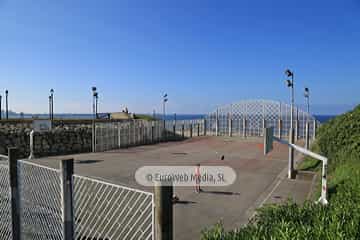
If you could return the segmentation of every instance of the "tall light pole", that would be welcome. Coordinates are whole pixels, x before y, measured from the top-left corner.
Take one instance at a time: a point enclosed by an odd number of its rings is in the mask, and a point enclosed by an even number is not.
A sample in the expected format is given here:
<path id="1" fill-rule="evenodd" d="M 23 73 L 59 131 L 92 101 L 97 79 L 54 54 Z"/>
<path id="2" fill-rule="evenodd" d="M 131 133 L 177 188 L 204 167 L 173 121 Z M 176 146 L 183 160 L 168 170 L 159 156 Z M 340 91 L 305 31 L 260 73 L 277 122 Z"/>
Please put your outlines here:
<path id="1" fill-rule="evenodd" d="M 291 121 L 290 126 L 291 130 L 293 128 L 294 112 L 294 106 L 295 102 L 294 97 L 294 73 L 287 69 L 285 72 L 285 73 L 287 77 L 291 77 L 291 80 L 286 80 L 287 86 L 290 88 L 291 92 Z"/>
<path id="2" fill-rule="evenodd" d="M 291 120 L 289 132 L 289 143 L 293 144 L 295 141 L 295 133 L 293 124 L 294 116 L 294 106 L 295 102 L 294 97 L 294 73 L 288 69 L 285 71 L 285 75 L 289 78 L 291 78 L 291 80 L 286 80 L 287 85 L 291 90 Z M 294 164 L 294 149 L 291 147 L 289 147 L 289 151 L 288 168 L 288 178 L 292 179 L 295 177 Z"/>
<path id="3" fill-rule="evenodd" d="M 51 121 L 52 117 L 52 108 L 51 110 L 52 99 L 51 95 L 48 96 L 49 102 L 49 118 Z"/>
<path id="4" fill-rule="evenodd" d="M 94 93 L 95 101 L 95 116 L 97 120 L 98 118 L 98 92 L 96 92 Z"/>
<path id="5" fill-rule="evenodd" d="M 6 118 L 8 121 L 8 90 L 5 90 L 6 102 Z"/>
<path id="6" fill-rule="evenodd" d="M 51 103 L 51 120 L 54 120 L 54 89 L 50 89 Z"/>
<path id="7" fill-rule="evenodd" d="M 307 110 L 308 114 L 310 114 L 310 105 L 309 100 L 310 96 L 310 92 L 308 87 L 305 87 L 304 90 L 304 97 L 306 98 Z"/>
<path id="8" fill-rule="evenodd" d="M 2 120 L 2 95 L 0 95 L 0 120 Z"/>
<path id="9" fill-rule="evenodd" d="M 96 138 L 95 134 L 96 136 L 95 121 L 95 97 L 97 88 L 95 87 L 93 87 L 91 88 L 92 92 L 92 99 L 93 97 L 92 102 L 93 111 L 92 126 L 92 151 L 95 152 L 96 152 Z"/>
<path id="10" fill-rule="evenodd" d="M 165 123 L 166 117 L 165 107 L 167 100 L 168 102 L 168 95 L 165 93 L 163 97 L 163 119 Z"/>

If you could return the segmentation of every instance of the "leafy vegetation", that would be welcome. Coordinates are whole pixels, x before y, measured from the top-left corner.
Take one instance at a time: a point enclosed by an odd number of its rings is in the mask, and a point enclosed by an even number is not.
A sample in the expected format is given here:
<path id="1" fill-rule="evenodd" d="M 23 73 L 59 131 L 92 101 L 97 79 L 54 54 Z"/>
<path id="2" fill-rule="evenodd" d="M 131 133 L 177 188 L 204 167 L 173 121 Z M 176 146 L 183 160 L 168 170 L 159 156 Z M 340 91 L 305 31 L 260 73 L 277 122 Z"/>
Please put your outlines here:
<path id="1" fill-rule="evenodd" d="M 237 230 L 229 231 L 225 231 L 221 223 L 208 230 L 203 231 L 202 240 L 231 240 L 250 239 L 254 240 L 277 239 L 355 239 L 360 239 L 360 105 L 352 111 L 336 118 L 320 127 L 316 143 L 312 149 L 324 155 L 329 158 L 329 205 L 325 206 L 311 202 L 307 202 L 301 206 L 289 201 L 285 204 L 281 205 L 272 205 L 266 206 L 258 210 L 257 216 L 246 226 Z M 314 170 L 318 169 L 318 162 L 308 157 L 301 166 L 302 169 L 310 170 Z"/>

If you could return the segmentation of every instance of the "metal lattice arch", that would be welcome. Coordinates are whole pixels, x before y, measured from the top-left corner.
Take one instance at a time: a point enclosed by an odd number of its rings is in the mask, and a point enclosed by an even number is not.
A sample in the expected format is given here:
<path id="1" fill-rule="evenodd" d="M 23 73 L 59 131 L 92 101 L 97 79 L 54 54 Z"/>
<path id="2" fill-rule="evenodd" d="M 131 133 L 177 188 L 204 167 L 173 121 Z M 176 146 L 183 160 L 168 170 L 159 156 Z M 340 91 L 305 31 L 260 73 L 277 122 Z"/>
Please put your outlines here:
<path id="1" fill-rule="evenodd" d="M 276 136 L 288 136 L 291 120 L 291 106 L 282 102 L 270 100 L 244 100 L 239 102 L 226 105 L 219 107 L 208 115 L 206 117 L 208 124 L 207 128 L 209 132 L 218 135 L 229 135 L 227 134 L 245 136 L 261 136 L 263 131 L 264 126 L 269 127 L 274 127 Z M 305 137 L 305 133 L 306 123 L 309 122 L 309 133 L 311 138 L 314 134 L 317 123 L 316 118 L 299 108 L 295 106 L 294 111 L 294 125 L 296 138 L 301 138 Z"/>

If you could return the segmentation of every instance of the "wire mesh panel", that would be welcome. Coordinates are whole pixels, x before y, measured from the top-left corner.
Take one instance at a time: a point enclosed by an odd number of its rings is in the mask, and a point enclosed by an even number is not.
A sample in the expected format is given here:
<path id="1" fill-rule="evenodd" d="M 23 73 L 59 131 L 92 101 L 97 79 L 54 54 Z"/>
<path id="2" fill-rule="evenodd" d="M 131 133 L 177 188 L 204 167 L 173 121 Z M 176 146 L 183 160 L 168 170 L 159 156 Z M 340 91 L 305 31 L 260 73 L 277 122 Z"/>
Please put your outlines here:
<path id="1" fill-rule="evenodd" d="M 1 160 L 0 165 L 0 219 L 0 233 L 1 239 L 8 240 L 12 239 L 11 224 L 11 207 L 9 189 L 10 189 L 9 174 L 9 168 L 8 164 L 6 160 Z"/>
<path id="2" fill-rule="evenodd" d="M 21 160 L 22 161 L 18 161 L 18 168 L 20 197 L 21 205 L 20 203 L 21 231 L 22 239 L 44 239 L 59 240 L 63 239 L 62 229 L 61 194 L 61 187 L 60 174 L 59 170 L 54 169 Z"/>
<path id="3" fill-rule="evenodd" d="M 154 239 L 154 209 L 153 194 L 113 184 L 82 176 L 74 175 L 74 204 L 75 226 L 75 235 L 76 239 L 110 239 L 114 240 L 149 239 Z"/>
<path id="4" fill-rule="evenodd" d="M 274 101 L 268 100 L 247 100 L 237 103 L 223 106 L 218 108 L 213 112 L 207 115 L 206 119 L 207 123 L 207 135 L 227 135 L 231 132 L 232 135 L 247 136 L 263 136 L 263 126 L 274 127 L 276 135 L 288 136 L 291 123 L 291 108 L 289 105 Z M 297 107 L 295 107 L 293 123 L 298 132 L 297 136 L 300 138 L 305 137 L 305 131 L 306 123 L 309 122 L 310 126 L 309 134 L 312 138 L 314 128 L 313 126 L 316 121 L 314 117 Z"/>

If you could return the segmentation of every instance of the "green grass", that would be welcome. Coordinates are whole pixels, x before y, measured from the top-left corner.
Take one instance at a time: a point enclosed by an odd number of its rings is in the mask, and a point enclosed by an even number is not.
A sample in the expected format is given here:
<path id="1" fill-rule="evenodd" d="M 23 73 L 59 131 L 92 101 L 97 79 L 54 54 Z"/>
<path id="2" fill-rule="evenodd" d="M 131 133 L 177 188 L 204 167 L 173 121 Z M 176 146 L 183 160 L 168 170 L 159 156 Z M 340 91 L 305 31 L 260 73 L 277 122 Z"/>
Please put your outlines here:
<path id="1" fill-rule="evenodd" d="M 286 203 L 282 205 L 269 205 L 257 210 L 258 214 L 247 226 L 231 231 L 225 231 L 221 223 L 203 231 L 201 240 L 238 240 L 242 239 L 263 240 L 268 239 L 273 240 L 281 239 L 285 240 L 296 239 L 318 239 L 333 240 L 342 239 L 351 240 L 360 239 L 360 105 L 352 111 L 336 118 L 325 124 L 319 130 L 316 143 L 312 146 L 312 150 L 324 155 L 328 157 L 329 161 L 328 176 L 328 182 L 329 204 L 325 206 L 308 201 L 302 205 L 298 205 L 290 200 Z M 306 158 L 299 166 L 299 170 L 320 171 L 321 166 L 320 162 L 311 158 Z"/>

